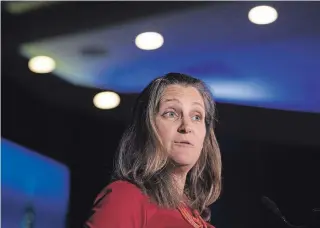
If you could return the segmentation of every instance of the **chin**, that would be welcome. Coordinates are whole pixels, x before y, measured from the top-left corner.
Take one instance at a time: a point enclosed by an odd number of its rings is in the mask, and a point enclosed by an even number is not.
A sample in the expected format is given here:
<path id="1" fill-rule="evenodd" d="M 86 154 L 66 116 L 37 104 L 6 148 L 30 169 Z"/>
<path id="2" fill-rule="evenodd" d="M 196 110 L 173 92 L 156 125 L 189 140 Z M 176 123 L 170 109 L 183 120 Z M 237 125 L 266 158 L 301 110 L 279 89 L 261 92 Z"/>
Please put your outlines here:
<path id="1" fill-rule="evenodd" d="M 194 159 L 186 157 L 187 156 L 175 156 L 170 158 L 172 158 L 172 159 L 177 165 L 182 166 L 192 167 L 195 164 Z"/>
<path id="2" fill-rule="evenodd" d="M 192 168 L 197 161 L 198 157 L 196 156 L 196 152 L 194 149 L 190 150 L 190 148 L 176 148 L 170 151 L 170 158 L 177 164 L 181 166 L 187 166 Z"/>

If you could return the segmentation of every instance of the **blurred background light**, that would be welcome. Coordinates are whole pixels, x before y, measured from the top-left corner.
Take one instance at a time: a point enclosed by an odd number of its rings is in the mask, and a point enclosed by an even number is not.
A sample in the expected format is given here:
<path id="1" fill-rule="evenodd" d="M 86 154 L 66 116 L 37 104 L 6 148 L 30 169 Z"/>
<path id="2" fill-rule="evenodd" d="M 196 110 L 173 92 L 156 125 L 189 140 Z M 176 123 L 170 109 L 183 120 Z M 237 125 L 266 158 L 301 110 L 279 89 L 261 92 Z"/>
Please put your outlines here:
<path id="1" fill-rule="evenodd" d="M 31 58 L 29 61 L 28 66 L 31 71 L 35 73 L 49 73 L 53 71 L 54 70 L 56 66 L 55 61 L 51 58 L 47 56 L 36 56 L 38 57 Z"/>
<path id="2" fill-rule="evenodd" d="M 164 39 L 162 35 L 156 32 L 145 32 L 138 35 L 135 40 L 135 43 L 137 47 L 143 50 L 154 50 L 159 48 L 163 45 L 164 41 Z"/>
<path id="3" fill-rule="evenodd" d="M 117 93 L 109 91 L 104 91 L 106 92 L 101 92 L 95 95 L 93 100 L 94 106 L 100 109 L 112 109 L 117 107 L 120 103 L 120 97 Z"/>
<path id="4" fill-rule="evenodd" d="M 278 14 L 276 10 L 272 7 L 263 5 L 264 6 L 258 6 L 251 9 L 248 14 L 248 17 L 251 22 L 255 24 L 263 25 L 272 23 L 278 18 Z"/>

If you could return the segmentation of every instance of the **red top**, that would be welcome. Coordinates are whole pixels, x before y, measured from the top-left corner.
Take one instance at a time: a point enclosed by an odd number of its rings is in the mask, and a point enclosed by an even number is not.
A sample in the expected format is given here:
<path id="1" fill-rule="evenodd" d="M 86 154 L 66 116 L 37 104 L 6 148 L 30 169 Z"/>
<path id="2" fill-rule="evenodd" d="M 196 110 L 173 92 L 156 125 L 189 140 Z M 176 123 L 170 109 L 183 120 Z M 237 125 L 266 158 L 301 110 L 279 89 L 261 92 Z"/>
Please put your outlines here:
<path id="1" fill-rule="evenodd" d="M 155 204 L 150 202 L 149 198 L 141 192 L 137 186 L 125 181 L 115 181 L 106 187 L 98 196 L 95 201 L 91 216 L 85 225 L 90 228 L 166 228 L 191 228 L 192 226 L 185 220 L 177 209 L 167 209 L 161 208 Z M 214 228 L 212 225 L 208 224 L 208 228 Z"/>

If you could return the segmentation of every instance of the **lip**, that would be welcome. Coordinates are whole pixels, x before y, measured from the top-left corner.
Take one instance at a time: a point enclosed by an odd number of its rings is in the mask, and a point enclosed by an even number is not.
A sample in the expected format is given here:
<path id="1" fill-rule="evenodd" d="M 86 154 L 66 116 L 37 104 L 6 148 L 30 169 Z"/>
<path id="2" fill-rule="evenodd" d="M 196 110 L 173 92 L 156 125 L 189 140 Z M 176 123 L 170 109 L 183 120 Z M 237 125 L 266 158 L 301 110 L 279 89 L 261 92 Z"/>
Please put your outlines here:
<path id="1" fill-rule="evenodd" d="M 185 147 L 193 147 L 193 145 L 190 141 L 186 140 L 178 140 L 180 141 L 176 140 L 178 141 L 174 141 L 174 144 L 178 146 Z"/>

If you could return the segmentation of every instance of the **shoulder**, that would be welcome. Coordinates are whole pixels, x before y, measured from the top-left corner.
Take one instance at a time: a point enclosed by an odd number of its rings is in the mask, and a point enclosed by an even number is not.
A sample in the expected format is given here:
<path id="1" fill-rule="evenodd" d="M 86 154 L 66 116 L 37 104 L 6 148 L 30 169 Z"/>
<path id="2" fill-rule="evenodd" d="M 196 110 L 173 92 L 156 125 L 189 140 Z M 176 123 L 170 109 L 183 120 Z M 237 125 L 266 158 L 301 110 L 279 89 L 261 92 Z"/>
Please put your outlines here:
<path id="1" fill-rule="evenodd" d="M 115 181 L 105 187 L 98 195 L 94 203 L 94 205 L 91 211 L 91 215 L 89 219 L 86 224 L 86 227 L 91 227 L 98 228 L 107 226 L 112 227 L 118 227 L 122 228 L 129 227 L 143 227 L 143 224 L 145 224 L 147 217 L 147 211 L 149 206 L 148 199 L 137 186 L 129 182 L 125 181 Z"/>
<path id="2" fill-rule="evenodd" d="M 105 187 L 100 193 L 96 199 L 96 201 L 106 196 L 108 196 L 108 198 L 117 200 L 120 204 L 122 200 L 123 201 L 127 200 L 128 198 L 141 199 L 139 200 L 145 199 L 147 198 L 137 186 L 127 181 L 118 180 L 113 182 Z"/>
<path id="3" fill-rule="evenodd" d="M 144 196 L 141 190 L 136 185 L 129 182 L 128 181 L 118 180 L 119 181 L 115 181 L 105 187 L 105 190 L 120 193 L 125 193 L 134 194 L 138 196 Z"/>

